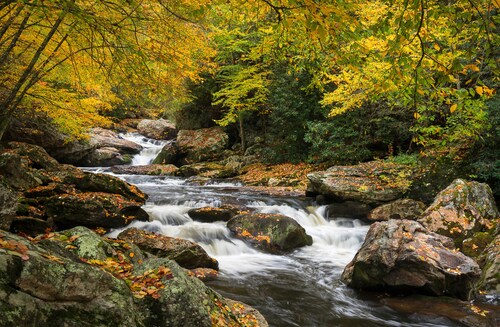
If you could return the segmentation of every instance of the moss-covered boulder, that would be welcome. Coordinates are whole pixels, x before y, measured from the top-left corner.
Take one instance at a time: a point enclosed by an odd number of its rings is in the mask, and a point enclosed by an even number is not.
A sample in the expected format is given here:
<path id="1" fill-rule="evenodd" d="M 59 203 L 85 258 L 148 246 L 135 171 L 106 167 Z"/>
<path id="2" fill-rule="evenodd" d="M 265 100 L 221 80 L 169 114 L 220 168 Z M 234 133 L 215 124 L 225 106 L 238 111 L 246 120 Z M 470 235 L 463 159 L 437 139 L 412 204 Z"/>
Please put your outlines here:
<path id="1" fill-rule="evenodd" d="M 240 208 L 233 206 L 228 205 L 224 205 L 220 207 L 210 207 L 194 208 L 189 210 L 188 213 L 189 217 L 196 221 L 207 222 L 223 221 L 227 222 L 228 221 L 235 216 L 242 213 L 248 213 L 248 211 L 245 211 Z"/>
<path id="2" fill-rule="evenodd" d="M 172 164 L 176 165 L 181 158 L 180 154 L 179 156 L 179 151 L 175 142 L 170 142 L 166 144 L 165 144 L 160 152 L 157 156 L 153 161 L 152 163 L 155 164 Z"/>
<path id="3" fill-rule="evenodd" d="M 482 274 L 477 284 L 477 289 L 480 294 L 488 294 L 493 296 L 499 299 L 500 297 L 500 235 L 497 235 L 493 241 L 486 247 L 482 255 L 479 257 L 478 262 L 482 269 Z"/>
<path id="4" fill-rule="evenodd" d="M 325 171 L 311 173 L 307 175 L 309 181 L 308 190 L 309 194 L 321 194 L 340 202 L 347 201 L 356 201 L 372 205 L 377 205 L 395 200 L 401 198 L 411 185 L 411 179 L 412 169 L 406 166 L 382 161 L 374 161 L 352 166 L 335 166 L 331 167 Z"/>
<path id="5" fill-rule="evenodd" d="M 118 174 L 145 175 L 162 176 L 171 176 L 175 175 L 178 169 L 177 167 L 171 164 L 164 165 L 162 164 L 151 164 L 147 165 L 129 166 L 123 165 L 111 167 L 111 172 Z"/>
<path id="6" fill-rule="evenodd" d="M 284 251 L 290 251 L 294 249 L 312 244 L 312 237 L 306 233 L 305 229 L 293 219 L 284 215 L 274 214 L 266 214 L 258 213 L 256 214 L 243 214 L 236 216 L 227 222 L 227 226 L 235 236 L 244 240 L 267 252 L 274 253 L 280 253 Z"/>
<path id="7" fill-rule="evenodd" d="M 190 164 L 198 162 L 219 160 L 222 159 L 223 151 L 227 146 L 229 138 L 227 134 L 219 127 L 215 127 L 211 128 L 207 128 L 196 130 L 179 130 L 177 137 L 177 145 L 179 152 L 185 156 L 185 163 Z"/>
<path id="8" fill-rule="evenodd" d="M 380 206 L 370 211 L 367 218 L 372 221 L 385 221 L 391 219 L 401 219 L 416 220 L 420 218 L 426 208 L 426 206 L 423 202 L 410 199 L 401 199 Z"/>
<path id="9" fill-rule="evenodd" d="M 190 276 L 178 264 L 171 260 L 142 254 L 140 249 L 125 241 L 100 237 L 88 228 L 79 227 L 58 233 L 49 233 L 31 240 L 0 230 L 0 326 L 124 326 L 156 326 L 161 327 L 184 326 L 219 326 L 266 327 L 268 323 L 259 319 L 260 314 L 248 308 L 242 311 L 243 305 L 230 302 L 206 286 L 198 279 Z"/>
<path id="10" fill-rule="evenodd" d="M 18 205 L 18 197 L 16 192 L 8 186 L 4 184 L 3 180 L 0 178 L 0 229 L 9 230 L 13 219 L 14 219 L 15 215 Z"/>
<path id="11" fill-rule="evenodd" d="M 135 309 L 134 298 L 130 289 L 124 281 L 116 278 L 107 272 L 93 266 L 48 252 L 39 246 L 12 234 L 0 232 L 0 320 L 3 326 L 119 326 L 145 326 L 142 312 Z"/>
<path id="12" fill-rule="evenodd" d="M 167 258 L 175 261 L 181 266 L 188 269 L 192 269 L 201 267 L 218 270 L 218 261 L 210 257 L 202 247 L 196 243 L 183 239 L 170 237 L 134 228 L 130 228 L 118 234 L 118 239 L 124 240 L 128 242 L 136 245 L 143 251 L 154 255 L 158 257 Z"/>
<path id="13" fill-rule="evenodd" d="M 354 288 L 393 292 L 398 293 L 416 293 L 436 295 L 447 295 L 466 300 L 471 298 L 474 288 L 474 284 L 478 279 L 481 272 L 479 267 L 474 260 L 455 250 L 452 239 L 429 231 L 416 221 L 404 220 L 390 220 L 372 224 L 361 248 L 353 259 L 347 266 L 342 275 L 342 280 L 348 285 Z"/>
<path id="14" fill-rule="evenodd" d="M 170 140 L 175 138 L 177 134 L 177 130 L 175 125 L 171 122 L 163 119 L 154 120 L 148 119 L 143 119 L 137 124 L 137 128 L 139 133 L 149 138 L 160 140 Z"/>
<path id="15" fill-rule="evenodd" d="M 453 239 L 457 248 L 463 249 L 465 240 L 469 238 L 480 237 L 477 233 L 493 233 L 500 217 L 491 189 L 487 184 L 457 179 L 450 185 L 436 196 L 435 200 L 427 209 L 418 221 L 429 230 Z M 475 244 L 479 247 L 482 244 Z M 481 252 L 484 248 L 479 249 Z"/>

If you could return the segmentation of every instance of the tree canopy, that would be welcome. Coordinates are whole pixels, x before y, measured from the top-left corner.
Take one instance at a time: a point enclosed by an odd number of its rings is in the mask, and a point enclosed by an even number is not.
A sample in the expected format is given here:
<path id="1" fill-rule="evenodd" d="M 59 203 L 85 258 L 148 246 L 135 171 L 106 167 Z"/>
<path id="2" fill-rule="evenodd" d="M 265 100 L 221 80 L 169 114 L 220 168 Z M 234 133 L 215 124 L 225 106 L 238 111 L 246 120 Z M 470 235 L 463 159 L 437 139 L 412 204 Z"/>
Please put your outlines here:
<path id="1" fill-rule="evenodd" d="M 32 110 L 46 115 L 71 135 L 81 135 L 86 126 L 110 122 L 105 113 L 117 107 L 173 108 L 175 104 L 193 100 L 197 96 L 188 92 L 188 83 L 203 83 L 203 79 L 215 79 L 217 88 L 213 93 L 213 106 L 220 107 L 223 114 L 218 123 L 224 126 L 238 122 L 243 141 L 243 117 L 250 114 L 278 116 L 285 108 L 273 110 L 273 103 L 284 103 L 276 100 L 277 83 L 294 75 L 304 103 L 314 100 L 313 125 L 306 121 L 301 125 L 307 135 L 308 126 L 317 126 L 349 113 L 374 107 L 411 113 L 408 128 L 412 135 L 411 144 L 441 152 L 452 142 L 459 151 L 482 137 L 489 127 L 487 103 L 496 93 L 498 82 L 498 0 L 383 0 L 365 1 L 267 0 L 199 1 L 185 0 L 165 1 L 19 0 L 0 2 L 0 99 L 0 138 L 10 118 L 19 110 Z"/>

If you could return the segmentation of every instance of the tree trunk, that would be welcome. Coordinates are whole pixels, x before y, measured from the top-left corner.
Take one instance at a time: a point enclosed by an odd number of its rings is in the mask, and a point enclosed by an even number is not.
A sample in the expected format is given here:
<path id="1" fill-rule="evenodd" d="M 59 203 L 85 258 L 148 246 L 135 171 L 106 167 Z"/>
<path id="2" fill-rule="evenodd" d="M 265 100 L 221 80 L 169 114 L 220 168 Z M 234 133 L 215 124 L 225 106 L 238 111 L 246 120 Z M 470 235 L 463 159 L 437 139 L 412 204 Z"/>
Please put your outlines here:
<path id="1" fill-rule="evenodd" d="M 243 116 L 241 113 L 238 115 L 239 123 L 239 129 L 241 144 L 242 152 L 244 155 L 246 148 L 246 141 L 244 127 L 244 121 Z"/>
<path id="2" fill-rule="evenodd" d="M 7 113 L 1 113 L 0 116 L 0 141 L 2 140 L 3 136 L 7 129 L 9 125 L 11 118 L 11 116 Z"/>

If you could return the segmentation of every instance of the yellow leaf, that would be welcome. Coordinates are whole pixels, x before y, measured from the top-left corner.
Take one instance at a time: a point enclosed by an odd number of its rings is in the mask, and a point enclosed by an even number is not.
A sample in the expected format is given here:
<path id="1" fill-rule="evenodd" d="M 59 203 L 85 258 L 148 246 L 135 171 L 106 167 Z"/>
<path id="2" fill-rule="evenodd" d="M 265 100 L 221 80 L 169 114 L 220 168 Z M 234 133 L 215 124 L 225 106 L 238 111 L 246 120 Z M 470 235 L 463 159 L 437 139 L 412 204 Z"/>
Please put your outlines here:
<path id="1" fill-rule="evenodd" d="M 435 50 L 440 51 L 441 47 L 440 49 L 440 46 L 436 43 L 435 42 L 433 46 Z"/>
<path id="2" fill-rule="evenodd" d="M 132 252 L 129 254 L 130 258 L 132 258 L 136 255 Z"/>
<path id="3" fill-rule="evenodd" d="M 479 86 L 478 85 L 475 89 L 476 93 L 480 95 L 481 97 L 483 94 L 483 87 Z"/>
<path id="4" fill-rule="evenodd" d="M 420 114 L 416 112 L 414 114 L 414 118 L 417 119 L 421 118 L 420 117 Z"/>
<path id="5" fill-rule="evenodd" d="M 450 112 L 453 113 L 455 110 L 456 112 L 457 106 L 457 104 L 453 104 L 450 108 Z"/>

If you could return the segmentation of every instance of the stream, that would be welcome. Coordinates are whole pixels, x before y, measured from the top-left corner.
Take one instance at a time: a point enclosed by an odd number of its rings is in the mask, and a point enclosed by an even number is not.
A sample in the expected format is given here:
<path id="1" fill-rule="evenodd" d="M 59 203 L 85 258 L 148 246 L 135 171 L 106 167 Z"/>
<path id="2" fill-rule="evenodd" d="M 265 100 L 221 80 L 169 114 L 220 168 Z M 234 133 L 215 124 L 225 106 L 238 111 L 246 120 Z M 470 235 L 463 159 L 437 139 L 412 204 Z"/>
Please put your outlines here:
<path id="1" fill-rule="evenodd" d="M 312 201 L 305 198 L 293 198 L 264 196 L 241 185 L 222 181 L 203 186 L 192 185 L 183 178 L 134 175 L 117 175 L 123 179 L 137 186 L 150 196 L 144 207 L 151 217 L 151 222 L 133 222 L 130 226 L 170 236 L 188 239 L 198 243 L 213 257 L 218 260 L 220 267 L 219 277 L 207 284 L 226 297 L 244 302 L 258 309 L 273 327 L 342 326 L 461 326 L 439 315 L 405 314 L 393 310 L 383 304 L 378 295 L 359 292 L 346 287 L 339 279 L 344 268 L 361 246 L 369 226 L 361 221 L 347 217 L 331 219 L 326 206 L 316 206 Z M 285 255 L 274 255 L 263 253 L 232 237 L 224 222 L 204 223 L 193 221 L 187 214 L 188 210 L 195 207 L 218 206 L 230 204 L 252 208 L 258 212 L 267 213 L 278 213 L 291 217 L 304 227 L 313 240 L 313 245 L 301 248 Z M 132 160 L 134 165 L 150 163 L 165 143 L 147 139 L 137 134 L 127 134 L 122 136 L 142 145 L 145 149 Z M 109 173 L 106 168 L 93 168 L 87 170 Z M 110 236 L 117 236 L 122 229 L 113 231 Z"/>

